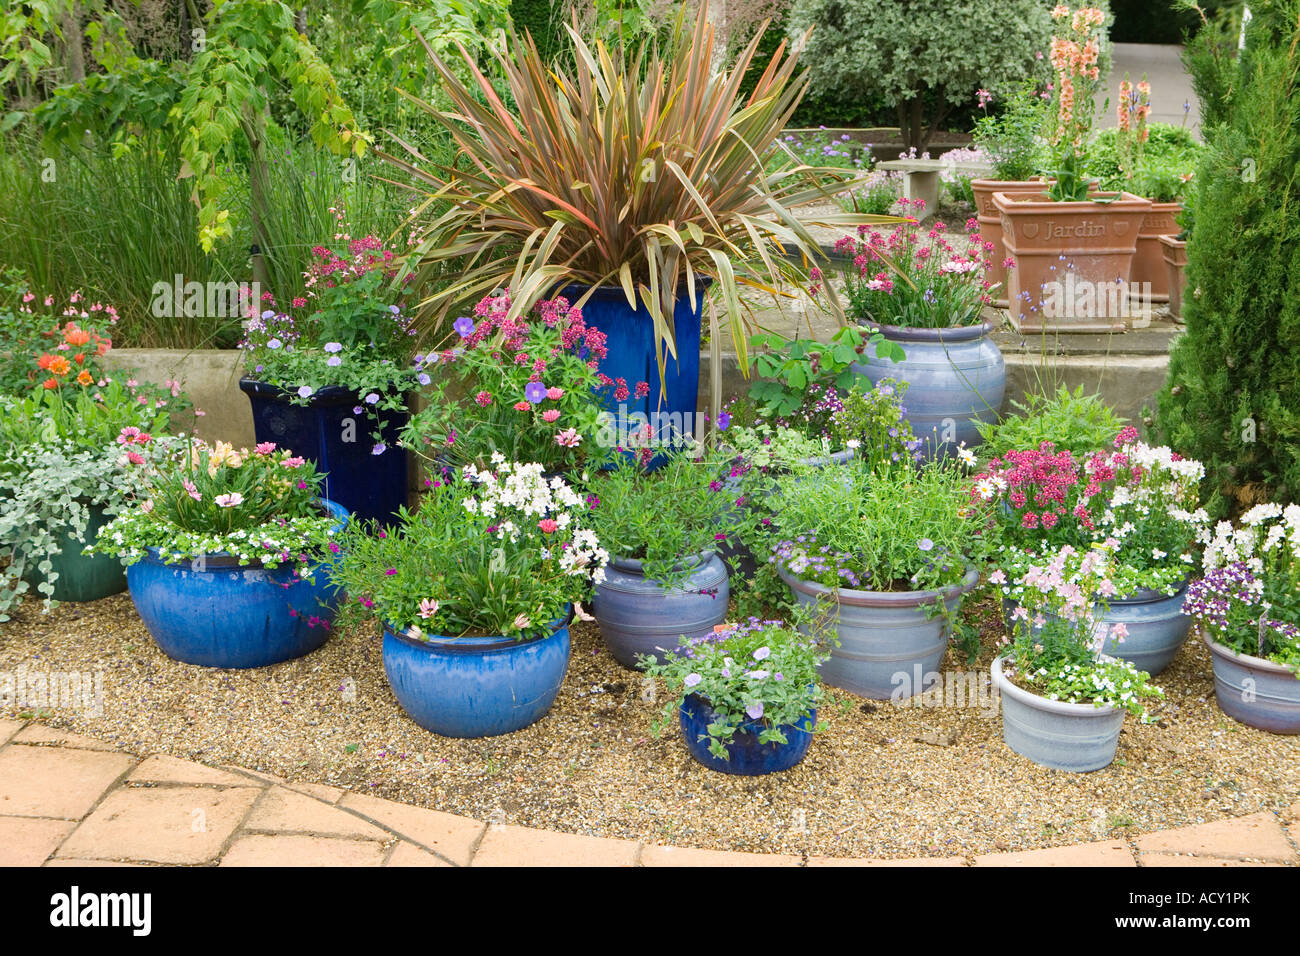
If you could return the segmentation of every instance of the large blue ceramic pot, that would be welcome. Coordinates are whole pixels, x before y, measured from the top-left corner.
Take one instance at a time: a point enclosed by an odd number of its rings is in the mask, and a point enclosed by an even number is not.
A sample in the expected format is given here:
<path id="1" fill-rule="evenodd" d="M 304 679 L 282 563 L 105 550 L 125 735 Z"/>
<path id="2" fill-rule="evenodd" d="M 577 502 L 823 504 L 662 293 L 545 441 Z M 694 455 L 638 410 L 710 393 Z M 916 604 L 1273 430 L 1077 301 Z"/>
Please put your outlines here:
<path id="1" fill-rule="evenodd" d="M 133 602 L 148 631 L 166 655 L 178 661 L 201 666 L 244 669 L 266 666 L 303 656 L 326 642 L 339 596 L 324 567 L 317 566 L 313 582 L 296 578 L 291 567 L 283 564 L 275 569 L 239 565 L 236 558 L 220 553 L 175 564 L 165 564 L 154 547 L 149 553 L 127 569 L 127 586 Z M 332 501 L 321 502 L 339 521 L 340 530 L 348 519 L 347 511 Z"/>
<path id="2" fill-rule="evenodd" d="M 948 615 L 954 612 L 964 593 L 975 587 L 980 575 L 971 567 L 961 583 L 938 591 L 876 592 L 845 588 L 829 589 L 819 583 L 799 580 L 778 565 L 779 576 L 792 590 L 799 605 L 819 614 L 818 605 L 824 602 L 841 643 L 820 669 L 823 682 L 872 699 L 906 699 L 928 690 L 940 677 L 938 669 L 949 644 L 950 630 L 946 616 L 934 612 L 941 600 Z"/>
<path id="3" fill-rule="evenodd" d="M 592 612 L 599 626 L 602 638 L 617 661 L 627 668 L 639 668 L 638 655 L 652 655 L 660 661 L 683 640 L 711 633 L 726 617 L 730 595 L 727 567 L 717 554 L 710 552 L 688 558 L 693 568 L 689 576 L 666 590 L 658 580 L 646 576 L 639 559 L 613 558 L 605 567 L 605 579 L 595 589 Z"/>
<path id="4" fill-rule="evenodd" d="M 641 380 L 650 384 L 649 395 L 638 399 L 634 392 L 623 402 L 616 401 L 611 390 L 607 393 L 606 408 L 614 417 L 620 438 L 640 425 L 651 424 L 659 442 L 670 442 L 674 431 L 694 435 L 697 429 L 701 319 L 705 290 L 697 283 L 696 306 L 693 310 L 684 289 L 679 291 L 672 316 L 677 356 L 665 353 L 665 380 L 662 384 L 658 370 L 654 322 L 642 307 L 632 309 L 621 286 L 598 287 L 581 309 L 585 323 L 605 333 L 608 355 L 600 363 L 600 371 L 612 379 L 624 378 L 630 390 Z M 556 292 L 575 303 L 590 287 L 572 284 Z"/>
<path id="5" fill-rule="evenodd" d="M 326 386 L 310 397 L 305 405 L 290 400 L 296 397 L 278 387 L 244 376 L 239 387 L 248 395 L 252 409 L 256 441 L 273 443 L 313 462 L 324 473 L 323 496 L 342 505 L 357 518 L 389 522 L 407 501 L 407 454 L 396 442 L 409 416 L 405 412 L 377 411 L 385 451 L 374 455 L 373 421 L 368 410 L 358 414 L 353 409 L 363 405 L 357 394 L 336 386 Z"/>
<path id="6" fill-rule="evenodd" d="M 526 728 L 547 714 L 559 692 L 567 671 L 570 649 L 569 614 L 544 635 L 520 640 L 508 636 L 454 637 L 426 635 L 421 639 L 386 625 L 383 638 L 382 655 L 387 680 L 402 707 L 416 723 L 440 736 L 462 738 L 496 736 Z"/>
<path id="7" fill-rule="evenodd" d="M 1279 734 L 1300 734 L 1300 678 L 1285 667 L 1265 659 L 1237 652 L 1212 640 L 1206 632 L 1201 637 L 1211 651 L 1216 700 L 1221 710 L 1231 718 L 1249 726 Z"/>
<path id="8" fill-rule="evenodd" d="M 781 729 L 787 738 L 787 744 L 772 743 L 762 744 L 758 740 L 766 724 L 761 719 L 747 721 L 738 728 L 731 744 L 727 745 L 728 759 L 717 758 L 710 752 L 707 728 L 716 718 L 716 713 L 706 701 L 696 695 L 688 695 L 679 708 L 680 725 L 688 751 L 697 761 L 710 769 L 729 774 L 754 776 L 791 769 L 804 758 L 812 742 L 817 712 L 813 707 L 796 725 L 783 725 Z"/>
<path id="9" fill-rule="evenodd" d="M 908 384 L 903 400 L 905 415 L 927 455 L 952 454 L 962 441 L 969 448 L 980 444 L 976 421 L 994 422 L 998 418 L 1006 388 L 1005 362 L 1000 350 L 990 337 L 994 327 L 990 322 L 972 326 L 941 329 L 879 327 L 885 338 L 901 345 L 907 356 L 902 362 L 876 357 L 871 349 L 852 368 L 875 384 L 887 378 Z"/>

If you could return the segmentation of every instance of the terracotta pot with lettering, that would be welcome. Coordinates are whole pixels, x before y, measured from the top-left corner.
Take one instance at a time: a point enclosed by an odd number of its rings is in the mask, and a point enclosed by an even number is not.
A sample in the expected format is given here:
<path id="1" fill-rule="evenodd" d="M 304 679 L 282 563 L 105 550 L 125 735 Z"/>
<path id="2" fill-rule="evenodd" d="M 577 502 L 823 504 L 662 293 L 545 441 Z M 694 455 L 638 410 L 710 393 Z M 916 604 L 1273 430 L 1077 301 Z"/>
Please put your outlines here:
<path id="1" fill-rule="evenodd" d="M 1173 235 L 1162 235 L 1159 240 L 1161 247 L 1163 264 L 1166 271 L 1168 288 L 1168 306 L 1170 313 L 1176 321 L 1182 322 L 1182 301 L 1187 279 L 1185 269 L 1187 262 L 1186 242 Z"/>
<path id="2" fill-rule="evenodd" d="M 1000 191 L 1009 195 L 1036 195 L 1041 193 L 1044 184 L 1043 180 L 1017 181 L 1004 181 L 992 179 L 973 179 L 970 184 L 973 192 L 981 238 L 995 245 L 991 255 L 992 265 L 988 272 L 989 281 L 998 285 L 994 293 L 994 305 L 1000 308 L 1007 308 L 1007 271 L 1003 264 L 1007 254 L 1004 244 L 1001 215 L 993 202 L 993 194 Z"/>
<path id="3" fill-rule="evenodd" d="M 1148 303 L 1168 303 L 1170 296 L 1170 278 L 1165 262 L 1161 240 L 1163 236 L 1177 234 L 1180 230 L 1176 219 L 1182 208 L 1181 204 L 1176 202 L 1168 203 L 1153 202 L 1139 230 L 1137 245 L 1133 261 L 1130 280 L 1134 296 L 1149 294 Z"/>
<path id="4" fill-rule="evenodd" d="M 1012 322 L 1020 332 L 1060 331 L 1122 331 L 1134 313 L 1128 298 L 1132 264 L 1142 223 L 1152 203 L 1131 193 L 1094 193 L 1091 200 L 1053 203 L 1044 191 L 1032 196 L 994 192 L 994 203 L 1001 214 L 1004 246 L 1016 265 L 1008 270 L 1009 311 Z"/>

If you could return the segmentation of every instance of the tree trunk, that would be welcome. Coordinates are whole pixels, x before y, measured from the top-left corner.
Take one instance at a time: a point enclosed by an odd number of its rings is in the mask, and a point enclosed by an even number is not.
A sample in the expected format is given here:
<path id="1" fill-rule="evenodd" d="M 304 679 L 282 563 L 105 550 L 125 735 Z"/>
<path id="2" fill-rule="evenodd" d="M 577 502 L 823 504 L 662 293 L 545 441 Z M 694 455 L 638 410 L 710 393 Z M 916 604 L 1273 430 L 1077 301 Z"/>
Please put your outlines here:
<path id="1" fill-rule="evenodd" d="M 265 150 L 266 115 L 246 104 L 243 111 L 242 127 L 249 145 L 250 197 L 250 217 L 254 244 L 251 251 L 251 262 L 254 282 L 258 284 L 261 292 L 274 291 L 266 260 L 266 254 L 271 245 L 266 221 L 269 186 L 268 169 Z"/>
<path id="2" fill-rule="evenodd" d="M 70 83 L 79 83 L 85 80 L 85 70 L 83 50 L 83 33 L 79 5 L 75 2 L 69 2 L 64 10 L 61 23 L 64 45 L 64 81 Z"/>

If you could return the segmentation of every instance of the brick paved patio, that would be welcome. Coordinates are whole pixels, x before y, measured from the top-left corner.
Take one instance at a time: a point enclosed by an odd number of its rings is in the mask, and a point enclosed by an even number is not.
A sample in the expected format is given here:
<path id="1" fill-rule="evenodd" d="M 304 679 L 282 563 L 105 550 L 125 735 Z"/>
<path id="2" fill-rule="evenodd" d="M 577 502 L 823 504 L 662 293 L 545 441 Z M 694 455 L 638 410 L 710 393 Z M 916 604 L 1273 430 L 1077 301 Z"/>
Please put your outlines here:
<path id="1" fill-rule="evenodd" d="M 218 865 L 223 866 L 467 866 L 570 865 L 615 866 L 1216 866 L 1300 866 L 1300 801 L 1280 816 L 1269 812 L 1138 836 L 1066 847 L 973 857 L 874 860 L 766 855 L 670 847 L 488 823 L 315 784 L 289 783 L 259 772 L 233 767 L 214 768 L 164 755 L 139 757 L 122 753 L 102 742 L 22 721 L 0 720 L 0 866 Z"/>

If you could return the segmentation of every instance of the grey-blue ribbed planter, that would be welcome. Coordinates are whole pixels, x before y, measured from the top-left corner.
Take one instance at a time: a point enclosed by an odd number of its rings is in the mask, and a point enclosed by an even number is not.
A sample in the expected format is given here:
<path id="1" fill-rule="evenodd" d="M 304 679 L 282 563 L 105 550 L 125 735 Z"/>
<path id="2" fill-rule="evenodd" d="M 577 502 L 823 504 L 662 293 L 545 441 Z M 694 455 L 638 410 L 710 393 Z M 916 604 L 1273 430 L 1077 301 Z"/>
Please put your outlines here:
<path id="1" fill-rule="evenodd" d="M 1037 764 L 1050 768 L 1075 772 L 1087 772 L 1101 769 L 1113 762 L 1126 712 L 1119 707 L 1054 701 L 1020 688 L 1002 673 L 1002 657 L 994 659 L 991 670 L 992 681 L 1000 696 L 1003 724 L 1003 739 L 1009 748 Z"/>
<path id="2" fill-rule="evenodd" d="M 1279 734 L 1300 734 L 1300 680 L 1285 667 L 1264 659 L 1240 653 L 1216 642 L 1203 631 L 1202 638 L 1211 651 L 1216 695 L 1220 709 L 1231 718 L 1249 726 Z"/>
<path id="3" fill-rule="evenodd" d="M 1158 591 L 1143 588 L 1128 597 L 1111 599 L 1107 612 L 1096 620 L 1108 626 L 1108 633 L 1102 653 L 1128 662 L 1154 676 L 1169 666 L 1186 640 L 1190 630 L 1191 619 L 1182 613 L 1188 584 L 1185 580 L 1174 595 L 1170 596 Z M 1004 621 L 1009 633 L 1013 630 L 1010 616 L 1017 603 L 1005 597 L 1002 604 Z M 1121 644 L 1110 633 L 1116 623 L 1123 623 L 1128 630 L 1124 640 Z"/>
<path id="4" fill-rule="evenodd" d="M 605 580 L 595 588 L 592 612 L 599 626 L 602 638 L 617 661 L 625 667 L 639 669 L 637 655 L 652 655 L 662 662 L 666 651 L 676 649 L 683 639 L 708 634 L 726 618 L 730 593 L 726 564 L 714 553 L 708 552 L 693 556 L 688 560 L 695 568 L 686 579 L 667 590 L 657 580 L 645 576 L 640 560 L 613 557 L 605 569 Z"/>
<path id="5" fill-rule="evenodd" d="M 1003 355 L 990 336 L 995 326 L 988 322 L 972 326 L 940 329 L 906 328 L 884 325 L 878 327 L 885 338 L 902 346 L 907 357 L 898 364 L 887 358 L 877 358 L 869 348 L 861 361 L 851 365 L 854 371 L 866 376 L 873 384 L 888 378 L 908 384 L 902 400 L 907 418 L 927 457 L 953 453 L 961 441 L 969 448 L 981 442 L 976 426 L 977 421 L 997 421 L 1006 390 L 1006 373 Z"/>
<path id="6" fill-rule="evenodd" d="M 939 591 L 899 592 L 876 592 L 843 588 L 834 590 L 814 582 L 800 581 L 778 565 L 779 576 L 793 591 L 798 604 L 813 610 L 822 599 L 829 599 L 834 626 L 841 643 L 820 668 L 823 682 L 865 697 L 883 700 L 896 697 L 901 689 L 905 698 L 927 691 L 939 678 L 938 668 L 948 646 L 950 631 L 946 615 L 934 613 L 937 601 L 942 600 L 949 615 L 954 612 L 963 594 L 975 587 L 979 579 L 978 570 L 970 569 L 961 583 Z"/>

